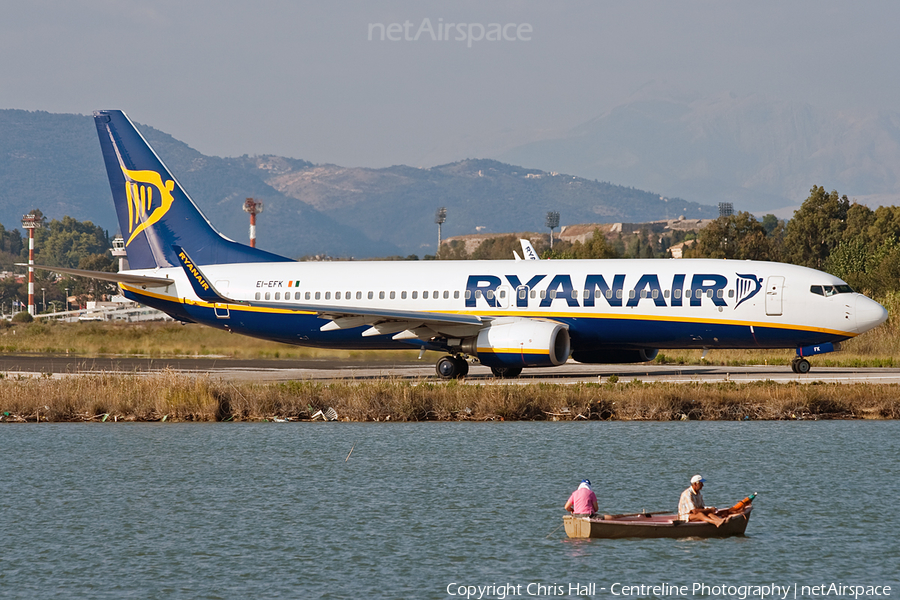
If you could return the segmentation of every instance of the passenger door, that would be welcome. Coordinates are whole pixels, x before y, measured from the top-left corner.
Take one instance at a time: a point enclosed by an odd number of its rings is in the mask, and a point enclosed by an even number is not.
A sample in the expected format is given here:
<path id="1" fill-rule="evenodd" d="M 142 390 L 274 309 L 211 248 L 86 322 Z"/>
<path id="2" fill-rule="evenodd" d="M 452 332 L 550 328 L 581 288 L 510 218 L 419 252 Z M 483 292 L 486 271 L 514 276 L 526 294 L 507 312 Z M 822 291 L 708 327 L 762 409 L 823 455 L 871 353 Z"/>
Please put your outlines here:
<path id="1" fill-rule="evenodd" d="M 766 297 L 766 314 L 769 316 L 781 316 L 783 309 L 783 294 L 784 276 L 771 276 L 767 278 Z"/>

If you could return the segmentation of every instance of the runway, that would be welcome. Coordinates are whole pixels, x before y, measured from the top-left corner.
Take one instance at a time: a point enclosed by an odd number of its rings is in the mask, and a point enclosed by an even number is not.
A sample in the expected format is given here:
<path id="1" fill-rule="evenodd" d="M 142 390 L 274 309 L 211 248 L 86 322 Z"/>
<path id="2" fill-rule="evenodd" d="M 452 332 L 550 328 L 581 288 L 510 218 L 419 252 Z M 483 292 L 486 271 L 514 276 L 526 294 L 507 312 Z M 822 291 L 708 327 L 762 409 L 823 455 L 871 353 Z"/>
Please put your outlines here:
<path id="1" fill-rule="evenodd" d="M 147 374 L 167 371 L 186 374 L 206 374 L 211 377 L 234 382 L 279 382 L 292 380 L 335 381 L 362 381 L 380 379 L 438 381 L 432 362 L 410 362 L 400 363 L 309 359 L 301 360 L 201 358 L 76 357 L 61 355 L 0 355 L 0 373 L 5 377 L 62 377 L 97 373 Z M 788 365 L 769 366 L 765 365 L 737 367 L 694 365 L 690 366 L 643 364 L 617 365 L 585 365 L 570 361 L 561 367 L 526 369 L 518 379 L 503 380 L 494 378 L 487 367 L 472 365 L 468 376 L 461 383 L 483 385 L 508 385 L 538 383 L 566 384 L 607 382 L 615 375 L 621 383 L 629 381 L 682 383 L 703 382 L 731 382 L 744 383 L 760 381 L 812 383 L 900 383 L 900 368 L 813 367 L 809 373 L 802 375 L 794 374 Z"/>

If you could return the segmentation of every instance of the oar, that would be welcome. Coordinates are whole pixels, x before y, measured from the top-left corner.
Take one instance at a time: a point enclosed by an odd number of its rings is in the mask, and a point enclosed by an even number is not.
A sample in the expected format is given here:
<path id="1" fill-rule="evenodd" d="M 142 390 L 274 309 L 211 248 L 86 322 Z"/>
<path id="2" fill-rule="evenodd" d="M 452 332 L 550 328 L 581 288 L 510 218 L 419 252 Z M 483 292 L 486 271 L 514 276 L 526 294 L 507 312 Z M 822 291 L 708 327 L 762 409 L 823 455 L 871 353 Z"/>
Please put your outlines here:
<path id="1" fill-rule="evenodd" d="M 616 519 L 625 517 L 640 516 L 646 515 L 648 516 L 652 515 L 669 514 L 675 514 L 671 511 L 657 511 L 653 512 L 646 512 L 623 514 L 609 515 L 609 519 Z M 606 517 L 606 515 L 603 516 Z"/>

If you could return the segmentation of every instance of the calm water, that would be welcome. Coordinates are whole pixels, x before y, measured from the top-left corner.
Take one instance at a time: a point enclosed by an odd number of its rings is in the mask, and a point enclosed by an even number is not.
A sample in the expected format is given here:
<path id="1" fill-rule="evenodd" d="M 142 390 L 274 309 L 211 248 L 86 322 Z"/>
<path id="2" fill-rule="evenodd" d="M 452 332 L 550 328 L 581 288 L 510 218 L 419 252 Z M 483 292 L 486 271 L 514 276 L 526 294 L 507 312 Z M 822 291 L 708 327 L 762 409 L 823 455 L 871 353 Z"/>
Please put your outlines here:
<path id="1" fill-rule="evenodd" d="M 900 422 L 592 423 L 476 423 L 392 424 L 303 423 L 217 424 L 53 424 L 0 426 L 2 514 L 0 521 L 0 598 L 449 598 L 463 586 L 520 585 L 514 597 L 568 597 L 568 584 L 596 583 L 594 598 L 610 598 L 611 584 L 727 585 L 799 585 L 841 584 L 893 586 L 892 597 L 900 596 L 897 504 L 900 499 Z M 708 504 L 730 505 L 754 490 L 760 492 L 746 537 L 720 540 L 567 540 L 561 525 L 562 505 L 583 476 L 592 479 L 602 512 L 673 509 L 690 476 L 699 471 L 709 480 L 703 492 Z M 482 598 L 503 598 L 490 590 Z"/>

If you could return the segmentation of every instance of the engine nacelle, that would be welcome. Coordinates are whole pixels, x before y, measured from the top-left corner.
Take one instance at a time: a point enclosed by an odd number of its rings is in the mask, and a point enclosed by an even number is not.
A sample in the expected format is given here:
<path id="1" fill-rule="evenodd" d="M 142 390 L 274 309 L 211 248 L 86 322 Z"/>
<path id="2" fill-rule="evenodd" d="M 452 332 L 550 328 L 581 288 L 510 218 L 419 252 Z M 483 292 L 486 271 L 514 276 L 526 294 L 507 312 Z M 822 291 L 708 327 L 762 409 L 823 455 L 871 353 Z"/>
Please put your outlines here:
<path id="1" fill-rule="evenodd" d="M 526 367 L 555 366 L 563 364 L 567 361 L 570 350 L 570 339 L 567 327 L 559 323 L 534 319 L 513 319 L 493 323 L 481 330 L 477 336 L 462 340 L 461 347 L 462 351 L 477 357 L 482 364 L 491 367 Z"/>
<path id="2" fill-rule="evenodd" d="M 572 353 L 572 358 L 578 362 L 588 364 L 612 364 L 646 362 L 655 359 L 658 353 L 658 349 L 605 349 L 602 350 L 576 351 Z"/>

